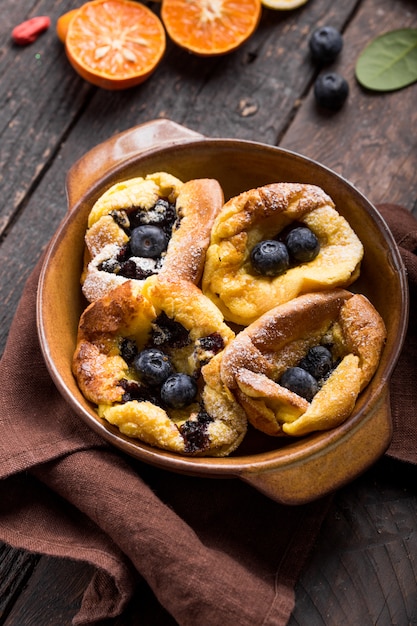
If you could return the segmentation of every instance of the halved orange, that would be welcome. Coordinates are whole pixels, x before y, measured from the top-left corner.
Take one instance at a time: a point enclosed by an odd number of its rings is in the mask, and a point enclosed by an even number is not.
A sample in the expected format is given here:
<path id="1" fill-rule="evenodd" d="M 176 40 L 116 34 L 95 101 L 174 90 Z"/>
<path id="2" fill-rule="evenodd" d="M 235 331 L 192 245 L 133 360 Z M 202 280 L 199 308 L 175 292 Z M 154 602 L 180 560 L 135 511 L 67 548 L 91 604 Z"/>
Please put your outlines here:
<path id="1" fill-rule="evenodd" d="M 161 18 L 170 37 L 180 46 L 198 55 L 207 56 L 226 54 L 234 50 L 245 42 L 253 33 L 258 25 L 261 14 L 261 0 L 163 0 L 161 12 Z"/>
<path id="2" fill-rule="evenodd" d="M 108 90 L 117 90 L 132 87 L 142 82 L 151 75 L 161 60 L 166 49 L 166 38 L 164 28 L 159 18 L 143 4 L 129 0 L 93 0 L 82 5 L 69 20 L 65 40 L 66 53 L 70 63 L 83 78 L 91 83 Z"/>
<path id="3" fill-rule="evenodd" d="M 56 32 L 58 37 L 62 43 L 65 43 L 66 38 L 69 24 L 72 19 L 78 11 L 80 9 L 72 9 L 59 17 L 57 21 L 56 28 Z"/>

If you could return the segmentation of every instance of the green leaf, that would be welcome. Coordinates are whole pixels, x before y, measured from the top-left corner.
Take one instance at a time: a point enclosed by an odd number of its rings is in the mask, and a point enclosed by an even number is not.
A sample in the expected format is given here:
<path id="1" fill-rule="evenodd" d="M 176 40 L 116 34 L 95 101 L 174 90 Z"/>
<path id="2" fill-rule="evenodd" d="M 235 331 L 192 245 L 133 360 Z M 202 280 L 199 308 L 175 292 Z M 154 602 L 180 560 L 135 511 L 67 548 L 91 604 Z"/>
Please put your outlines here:
<path id="1" fill-rule="evenodd" d="M 357 79 L 362 86 L 369 89 L 379 91 L 393 91 L 409 85 L 417 80 L 417 29 L 401 29 L 388 32 L 371 41 L 358 57 L 355 71 Z"/>

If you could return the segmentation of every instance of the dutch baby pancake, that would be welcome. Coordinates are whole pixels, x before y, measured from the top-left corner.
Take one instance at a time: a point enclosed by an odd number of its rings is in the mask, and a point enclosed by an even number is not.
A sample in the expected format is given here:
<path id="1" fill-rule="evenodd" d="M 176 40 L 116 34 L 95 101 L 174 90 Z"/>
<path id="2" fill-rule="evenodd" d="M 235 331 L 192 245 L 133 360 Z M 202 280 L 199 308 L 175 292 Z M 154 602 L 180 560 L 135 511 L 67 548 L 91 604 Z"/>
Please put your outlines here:
<path id="1" fill-rule="evenodd" d="M 202 293 L 198 287 L 187 281 L 174 281 L 156 275 L 147 279 L 142 287 L 134 281 L 127 281 L 87 307 L 80 318 L 76 350 L 73 359 L 73 372 L 85 397 L 97 406 L 98 415 L 117 428 L 126 436 L 139 439 L 152 446 L 188 455 L 225 456 L 237 448 L 246 433 L 247 423 L 245 413 L 220 378 L 221 353 L 234 336 L 233 331 L 224 323 L 222 314 Z"/>
<path id="2" fill-rule="evenodd" d="M 223 203 L 223 193 L 218 181 L 211 179 L 200 179 L 184 182 L 165 172 L 158 172 L 142 177 L 132 178 L 115 184 L 100 196 L 90 211 L 85 239 L 86 247 L 83 276 L 81 280 L 83 292 L 89 302 L 93 302 L 127 280 L 135 280 L 141 284 L 150 276 L 162 272 L 179 280 L 187 280 L 196 283 L 200 280 L 213 222 Z"/>
<path id="3" fill-rule="evenodd" d="M 386 334 L 384 321 L 366 297 L 343 289 L 302 295 L 267 312 L 237 335 L 224 351 L 221 366 L 221 378 L 245 410 L 249 421 L 256 428 L 272 436 L 286 435 L 299 436 L 312 432 L 333 428 L 345 421 L 352 412 L 359 394 L 369 383 L 378 365 Z"/>
<path id="4" fill-rule="evenodd" d="M 216 218 L 212 229 L 210 246 L 207 251 L 202 284 L 203 291 L 221 310 L 226 320 L 244 326 L 253 322 L 266 311 L 303 293 L 348 286 L 358 278 L 363 252 L 362 244 L 344 217 L 338 213 L 332 200 L 321 188 L 313 185 L 290 183 L 275 183 L 247 191 L 230 199 Z"/>

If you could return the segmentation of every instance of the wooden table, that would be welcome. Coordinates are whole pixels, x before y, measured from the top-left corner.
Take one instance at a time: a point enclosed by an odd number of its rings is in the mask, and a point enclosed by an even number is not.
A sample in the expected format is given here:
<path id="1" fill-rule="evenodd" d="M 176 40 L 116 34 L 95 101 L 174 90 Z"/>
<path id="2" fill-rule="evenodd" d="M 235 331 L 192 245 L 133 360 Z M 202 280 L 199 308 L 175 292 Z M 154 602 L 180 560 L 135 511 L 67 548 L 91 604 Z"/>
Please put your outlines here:
<path id="1" fill-rule="evenodd" d="M 197 59 L 169 43 L 165 59 L 151 79 L 139 87 L 123 92 L 105 92 L 86 83 L 73 72 L 53 29 L 58 16 L 82 3 L 70 0 L 28 0 L 21 2 L 2 0 L 1 99 L 0 290 L 0 339 L 2 348 L 27 277 L 66 211 L 65 176 L 72 163 L 88 150 L 114 134 L 151 119 L 168 118 L 205 135 L 249 139 L 290 149 L 322 162 L 352 182 L 374 203 L 395 202 L 417 212 L 417 84 L 393 93 L 376 94 L 362 90 L 354 79 L 355 61 L 367 42 L 386 30 L 417 26 L 417 6 L 414 0 L 311 0 L 299 10 L 284 12 L 265 10 L 258 30 L 242 49 L 224 58 Z M 406 467 L 385 458 L 337 494 L 311 559 L 296 588 L 296 606 L 289 626 L 390 625 L 417 625 L 417 469 Z M 21 552 L 5 545 L 0 546 L 0 624 L 7 626 L 69 625 L 92 573 L 86 565 Z M 340 112 L 330 114 L 316 109 L 312 86 L 318 71 L 309 57 L 307 40 L 314 27 L 328 23 L 344 32 L 344 51 L 332 67 L 346 77 L 350 86 L 349 100 Z M 139 624 L 164 625 L 174 624 L 144 585 L 140 596 L 113 625 Z M 53 26 L 32 45 L 22 48 L 11 45 L 10 33 L 14 25 L 34 15 L 50 15 Z M 146 3 L 158 13 L 158 3 Z"/>

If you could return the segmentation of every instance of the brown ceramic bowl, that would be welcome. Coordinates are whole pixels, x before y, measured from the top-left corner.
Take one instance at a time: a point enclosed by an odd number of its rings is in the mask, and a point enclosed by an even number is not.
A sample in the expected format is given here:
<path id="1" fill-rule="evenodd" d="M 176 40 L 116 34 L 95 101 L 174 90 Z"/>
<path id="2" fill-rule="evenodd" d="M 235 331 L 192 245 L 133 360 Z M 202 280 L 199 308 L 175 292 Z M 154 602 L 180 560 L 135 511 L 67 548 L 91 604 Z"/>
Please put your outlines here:
<path id="1" fill-rule="evenodd" d="M 54 237 L 47 252 L 40 279 L 38 297 L 38 324 L 40 340 L 47 366 L 56 385 L 77 416 L 110 443 L 133 457 L 167 470 L 205 477 L 241 478 L 277 502 L 297 504 L 316 499 L 352 480 L 378 459 L 389 445 L 392 433 L 388 383 L 403 343 L 408 315 L 408 297 L 405 273 L 398 250 L 389 229 L 375 208 L 348 182 L 328 169 L 302 156 L 277 148 L 253 142 L 229 139 L 209 139 L 171 122 L 159 120 L 132 129 L 110 139 L 86 154 L 69 172 L 67 183 L 69 212 Z M 227 198 L 250 188 L 277 181 L 319 184 L 334 200 L 338 211 L 345 216 L 362 241 L 365 252 L 360 278 L 351 289 L 366 294 L 385 320 L 388 336 L 377 373 L 358 399 L 354 412 L 344 424 L 330 431 L 311 435 L 298 440 L 275 439 L 251 431 L 237 452 L 226 458 L 190 458 L 159 450 L 124 436 L 114 427 L 100 419 L 80 392 L 70 370 L 80 313 L 85 305 L 79 284 L 87 219 L 92 203 L 110 186 L 119 180 L 162 170 L 167 171 L 183 180 L 199 177 L 213 177 L 219 180 Z"/>

